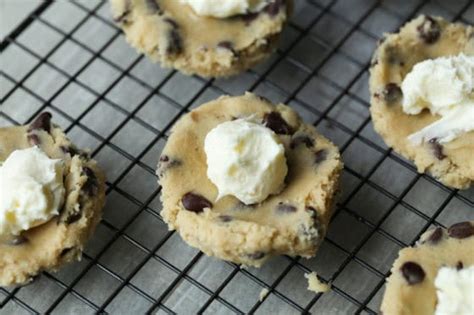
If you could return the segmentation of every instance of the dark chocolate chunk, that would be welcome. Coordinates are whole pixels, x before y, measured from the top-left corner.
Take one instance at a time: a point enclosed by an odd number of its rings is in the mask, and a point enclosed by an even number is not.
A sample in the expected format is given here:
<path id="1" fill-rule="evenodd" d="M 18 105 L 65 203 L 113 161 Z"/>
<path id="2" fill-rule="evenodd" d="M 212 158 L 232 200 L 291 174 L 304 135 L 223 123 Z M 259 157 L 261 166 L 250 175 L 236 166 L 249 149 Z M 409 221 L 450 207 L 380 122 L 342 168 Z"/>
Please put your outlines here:
<path id="1" fill-rule="evenodd" d="M 400 100 L 402 96 L 402 91 L 400 87 L 395 83 L 388 83 L 385 87 L 382 92 L 384 99 L 387 103 L 392 103 Z"/>
<path id="2" fill-rule="evenodd" d="M 290 148 L 293 149 L 300 145 L 300 144 L 304 144 L 307 148 L 310 148 L 314 146 L 314 140 L 311 138 L 307 136 L 303 135 L 299 136 L 297 136 L 293 138 L 290 144 Z"/>
<path id="3" fill-rule="evenodd" d="M 443 235 L 443 229 L 439 227 L 437 227 L 427 239 L 427 243 L 428 242 L 432 244 L 437 244 L 441 239 Z"/>
<path id="4" fill-rule="evenodd" d="M 40 145 L 41 143 L 41 141 L 38 135 L 34 134 L 28 134 L 27 137 L 29 143 L 33 145 Z"/>
<path id="5" fill-rule="evenodd" d="M 433 151 L 434 156 L 439 160 L 442 160 L 446 158 L 446 156 L 443 151 L 443 146 L 439 143 L 437 138 L 432 138 L 434 139 L 429 140 L 429 144 L 430 144 Z"/>
<path id="6" fill-rule="evenodd" d="M 160 14 L 162 13 L 159 5 L 157 2 L 157 0 L 146 0 L 145 3 L 146 3 L 146 7 L 148 11 L 154 14 Z"/>
<path id="7" fill-rule="evenodd" d="M 425 273 L 421 266 L 418 264 L 414 262 L 406 262 L 401 266 L 400 271 L 401 271 L 403 276 L 408 283 L 410 285 L 414 285 L 419 283 L 423 281 L 425 277 Z"/>
<path id="8" fill-rule="evenodd" d="M 198 213 L 202 212 L 205 208 L 212 208 L 212 203 L 202 196 L 197 194 L 191 193 L 189 192 L 184 195 L 181 200 L 183 205 L 185 209 L 193 212 Z"/>
<path id="9" fill-rule="evenodd" d="M 170 55 L 174 55 L 179 54 L 181 53 L 183 49 L 183 45 L 181 36 L 179 33 L 179 25 L 173 20 L 169 18 L 165 18 L 164 21 L 170 25 L 171 27 L 169 31 L 168 32 L 168 40 L 166 50 L 166 54 Z"/>
<path id="10" fill-rule="evenodd" d="M 233 220 L 233 217 L 228 215 L 221 215 L 218 217 L 220 221 L 228 223 L 226 222 L 229 222 Z"/>
<path id="11" fill-rule="evenodd" d="M 86 182 L 83 184 L 82 189 L 86 194 L 90 196 L 94 196 L 97 195 L 99 187 L 97 178 L 94 172 L 91 168 L 87 167 L 83 167 L 82 171 L 83 175 L 87 176 Z"/>
<path id="12" fill-rule="evenodd" d="M 265 255 L 266 254 L 260 251 L 257 251 L 257 252 L 249 254 L 247 254 L 247 257 L 253 260 L 258 260 L 262 259 Z"/>
<path id="13" fill-rule="evenodd" d="M 451 237 L 458 239 L 462 239 L 470 237 L 474 235 L 474 225 L 469 222 L 465 221 L 467 222 L 463 222 L 452 225 L 448 230 L 448 235 Z"/>
<path id="14" fill-rule="evenodd" d="M 280 10 L 283 6 L 284 3 L 283 0 L 274 0 L 264 7 L 263 11 L 265 12 L 272 17 L 277 16 L 280 11 Z"/>
<path id="15" fill-rule="evenodd" d="M 51 129 L 51 122 L 52 114 L 48 112 L 43 112 L 29 125 L 28 132 L 30 132 L 36 130 L 43 130 L 49 133 Z"/>
<path id="16" fill-rule="evenodd" d="M 464 266 L 462 262 L 460 261 L 458 261 L 457 265 L 456 263 L 456 268 L 458 271 L 464 268 Z"/>
<path id="17" fill-rule="evenodd" d="M 14 238 L 8 240 L 6 243 L 6 245 L 13 246 L 19 246 L 24 244 L 28 242 L 28 240 L 25 236 L 21 235 L 20 235 L 13 237 Z"/>
<path id="18" fill-rule="evenodd" d="M 271 112 L 265 114 L 263 120 L 264 125 L 268 128 L 272 130 L 277 134 L 284 134 L 288 135 L 293 133 L 292 129 L 288 124 L 282 117 L 279 112 Z"/>
<path id="19" fill-rule="evenodd" d="M 281 202 L 277 204 L 276 210 L 281 213 L 292 213 L 297 211 L 297 209 L 295 206 L 285 203 Z"/>
<path id="20" fill-rule="evenodd" d="M 427 44 L 432 44 L 436 42 L 440 38 L 441 32 L 441 28 L 439 24 L 436 20 L 429 16 L 426 16 L 424 20 L 417 28 L 418 33 L 420 38 Z"/>
<path id="21" fill-rule="evenodd" d="M 314 155 L 315 156 L 315 160 L 314 160 L 316 164 L 318 164 L 326 160 L 327 159 L 328 153 L 326 149 L 323 149 L 316 151 Z"/>

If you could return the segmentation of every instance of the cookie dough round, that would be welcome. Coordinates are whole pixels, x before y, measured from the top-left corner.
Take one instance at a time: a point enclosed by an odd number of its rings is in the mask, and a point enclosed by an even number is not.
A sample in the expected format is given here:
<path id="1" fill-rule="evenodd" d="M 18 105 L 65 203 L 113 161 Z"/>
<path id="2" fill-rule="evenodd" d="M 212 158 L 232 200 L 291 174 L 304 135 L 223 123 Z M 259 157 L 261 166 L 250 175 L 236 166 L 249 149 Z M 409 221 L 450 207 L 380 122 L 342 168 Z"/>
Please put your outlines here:
<path id="1" fill-rule="evenodd" d="M 420 315 L 433 315 L 436 308 L 437 300 L 436 288 L 434 284 L 438 271 L 441 267 L 455 267 L 459 269 L 474 265 L 474 222 L 463 222 L 454 225 L 447 229 L 437 228 L 423 234 L 415 247 L 406 248 L 400 251 L 399 256 L 392 268 L 381 307 L 382 314 L 393 315 L 415 314 Z"/>
<path id="2" fill-rule="evenodd" d="M 37 146 L 52 159 L 62 159 L 65 164 L 64 183 L 66 191 L 64 204 L 60 214 L 44 224 L 23 232 L 20 236 L 0 241 L 0 286 L 6 286 L 26 283 L 43 270 L 54 271 L 66 263 L 80 259 L 85 242 L 90 237 L 101 218 L 101 214 L 105 199 L 105 180 L 95 161 L 90 159 L 87 153 L 79 150 L 73 145 L 60 128 L 50 122 L 51 114 L 43 113 L 28 126 L 0 128 L 0 161 L 4 161 L 15 150 Z"/>
<path id="3" fill-rule="evenodd" d="M 190 6 L 183 4 L 178 0 L 111 0 L 112 13 L 115 20 L 124 31 L 127 41 L 140 52 L 148 56 L 155 62 L 160 62 L 163 66 L 177 69 L 187 74 L 198 74 L 205 77 L 219 77 L 237 74 L 257 64 L 270 55 L 276 47 L 279 36 L 286 22 L 290 9 L 292 0 L 272 0 L 260 12 L 220 19 L 197 15 Z"/>
<path id="4" fill-rule="evenodd" d="M 244 96 L 234 97 L 225 96 L 203 105 L 181 118 L 174 127 L 161 156 L 158 171 L 162 188 L 161 198 L 163 203 L 162 216 L 171 229 L 176 229 L 185 241 L 209 255 L 244 265 L 259 266 L 270 256 L 283 254 L 307 257 L 314 256 L 319 245 L 324 237 L 333 209 L 334 196 L 337 190 L 342 164 L 337 147 L 316 132 L 313 126 L 302 123 L 295 111 L 283 104 L 275 105 L 264 99 L 247 92 Z M 271 129 L 277 134 L 285 148 L 288 170 L 285 187 L 278 195 L 272 195 L 261 203 L 247 206 L 231 195 L 215 201 L 218 194 L 217 189 L 207 177 L 206 155 L 204 151 L 204 141 L 208 132 L 219 124 L 228 121 L 249 116 Z"/>
<path id="5" fill-rule="evenodd" d="M 427 59 L 460 54 L 474 55 L 474 28 L 460 23 L 450 23 L 438 17 L 420 16 L 402 27 L 398 33 L 387 35 L 382 41 L 375 53 L 370 73 L 371 108 L 370 109 L 375 130 L 381 135 L 387 144 L 400 154 L 414 162 L 420 173 L 429 172 L 442 183 L 453 188 L 466 189 L 474 182 L 474 131 L 463 134 L 451 142 L 441 145 L 435 140 L 419 145 L 414 145 L 406 138 L 411 134 L 427 126 L 440 118 L 426 111 L 416 115 L 405 114 L 402 109 L 402 93 L 400 87 L 403 80 L 415 64 Z"/>

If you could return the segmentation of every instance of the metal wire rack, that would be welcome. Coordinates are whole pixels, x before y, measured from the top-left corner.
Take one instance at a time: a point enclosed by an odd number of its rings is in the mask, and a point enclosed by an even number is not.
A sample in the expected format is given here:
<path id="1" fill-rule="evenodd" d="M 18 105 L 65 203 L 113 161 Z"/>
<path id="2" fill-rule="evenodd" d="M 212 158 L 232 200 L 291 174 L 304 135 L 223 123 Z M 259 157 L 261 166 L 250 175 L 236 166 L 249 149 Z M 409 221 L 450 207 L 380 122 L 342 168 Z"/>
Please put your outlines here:
<path id="1" fill-rule="evenodd" d="M 138 313 L 238 313 L 284 314 L 303 313 L 328 314 L 377 313 L 390 267 L 399 249 L 411 244 L 432 225 L 445 226 L 461 220 L 473 219 L 474 189 L 462 192 L 448 189 L 426 175 L 418 175 L 413 165 L 387 148 L 372 129 L 369 113 L 367 80 L 370 58 L 377 40 L 386 32 L 395 30 L 406 21 L 421 13 L 433 14 L 470 24 L 474 23 L 474 3 L 468 0 L 451 1 L 295 0 L 295 13 L 284 34 L 280 49 L 268 62 L 238 77 L 222 80 L 188 77 L 153 64 L 129 48 L 119 30 L 111 21 L 107 2 L 94 0 L 42 2 L 0 44 L 1 59 L 0 80 L 0 126 L 24 124 L 44 110 L 53 112 L 55 120 L 79 146 L 92 148 L 92 154 L 107 172 L 108 200 L 103 221 L 85 251 L 82 261 L 66 267 L 58 273 L 44 273 L 32 283 L 24 287 L 0 288 L 0 314 L 47 313 L 70 314 L 105 313 L 123 314 Z M 247 89 L 276 101 L 287 103 L 340 147 L 346 164 L 343 176 L 343 191 L 327 237 L 317 256 L 310 260 L 286 257 L 276 258 L 260 269 L 241 269 L 235 265 L 210 258 L 184 244 L 176 233 L 168 231 L 160 216 L 159 188 L 156 184 L 155 165 L 171 126 L 180 116 L 199 104 L 223 94 L 242 94 Z M 324 280 L 332 283 L 332 290 L 322 295 L 307 291 L 303 274 L 315 270 Z M 259 294 L 265 287 L 270 293 L 259 301 Z"/>

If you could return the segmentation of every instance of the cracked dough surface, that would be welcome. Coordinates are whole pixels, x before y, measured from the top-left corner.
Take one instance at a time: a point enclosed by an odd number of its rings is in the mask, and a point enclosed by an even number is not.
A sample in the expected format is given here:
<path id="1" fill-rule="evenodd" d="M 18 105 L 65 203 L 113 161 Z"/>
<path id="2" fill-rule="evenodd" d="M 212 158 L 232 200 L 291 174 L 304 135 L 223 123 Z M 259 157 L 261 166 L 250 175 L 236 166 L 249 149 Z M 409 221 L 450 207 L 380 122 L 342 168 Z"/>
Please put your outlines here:
<path id="1" fill-rule="evenodd" d="M 435 17 L 431 18 L 434 23 L 427 22 L 427 16 L 421 16 L 404 25 L 398 33 L 387 35 L 375 52 L 372 67 L 370 73 L 371 113 L 375 129 L 383 138 L 385 142 L 397 152 L 414 162 L 420 173 L 430 173 L 442 183 L 453 188 L 464 189 L 469 188 L 474 180 L 474 131 L 469 132 L 448 143 L 442 145 L 435 143 L 425 143 L 421 145 L 412 145 L 406 137 L 439 119 L 428 111 L 424 111 L 418 115 L 409 115 L 404 113 L 401 106 L 402 96 L 398 88 L 387 89 L 387 84 L 394 83 L 399 87 L 404 78 L 411 70 L 415 64 L 427 59 L 459 54 L 474 55 L 474 27 L 458 23 L 450 23 L 440 18 Z M 425 29 L 422 34 L 419 29 Z"/>
<path id="2" fill-rule="evenodd" d="M 314 256 L 319 245 L 325 235 L 327 226 L 333 211 L 333 201 L 338 185 L 342 164 L 337 147 L 316 132 L 313 126 L 302 123 L 295 111 L 283 104 L 275 105 L 248 92 L 245 96 L 233 97 L 225 96 L 201 106 L 181 118 L 174 127 L 162 154 L 158 171 L 162 187 L 163 217 L 171 229 L 176 229 L 184 240 L 192 246 L 198 248 L 208 255 L 246 265 L 259 266 L 270 256 L 284 254 L 308 257 Z M 216 202 L 217 189 L 207 177 L 206 157 L 203 146 L 205 137 L 209 131 L 220 123 L 234 119 L 253 115 L 256 120 L 264 121 L 270 112 L 273 116 L 271 129 L 276 130 L 285 148 L 289 172 L 286 179 L 286 186 L 280 194 L 271 196 L 261 203 L 247 206 L 232 196 L 227 196 Z M 204 198 L 211 206 L 199 211 L 188 211 L 184 206 L 182 200 L 184 195 L 191 192 Z"/>
<path id="3" fill-rule="evenodd" d="M 439 228 L 424 233 L 415 247 L 406 248 L 401 250 L 398 258 L 395 262 L 391 270 L 392 274 L 387 281 L 387 285 L 381 308 L 384 315 L 409 315 L 413 314 L 422 315 L 433 315 L 435 310 L 437 301 L 436 289 L 434 283 L 438 271 L 442 266 L 457 267 L 466 267 L 474 265 L 474 235 L 462 238 L 452 236 L 453 234 L 452 229 L 457 225 L 453 225 L 450 229 L 446 230 Z M 408 262 L 413 262 L 419 265 L 422 269 L 425 275 L 423 280 L 415 284 L 410 285 L 404 277 L 401 271 L 402 266 Z M 471 231 L 474 230 L 474 222 L 463 222 L 471 225 Z"/>
<path id="4" fill-rule="evenodd" d="M 0 128 L 0 161 L 4 161 L 12 151 L 19 149 L 23 149 L 36 145 L 46 153 L 51 159 L 63 159 L 65 163 L 65 186 L 66 190 L 65 203 L 59 215 L 39 226 L 22 233 L 21 237 L 11 240 L 0 240 L 0 286 L 6 286 L 16 284 L 22 284 L 30 281 L 43 270 L 54 271 L 66 263 L 80 259 L 85 242 L 89 239 L 100 219 L 105 199 L 105 179 L 95 162 L 84 153 L 75 148 L 59 127 L 51 124 L 48 132 L 41 129 L 29 130 L 29 126 L 10 127 Z"/>
<path id="5" fill-rule="evenodd" d="M 241 72 L 255 65 L 270 55 L 276 47 L 279 36 L 286 22 L 291 5 L 291 0 L 272 0 L 267 7 L 257 14 L 250 14 L 221 19 L 196 15 L 191 7 L 183 4 L 177 0 L 110 0 L 114 19 L 124 31 L 127 41 L 140 52 L 146 55 L 156 62 L 161 62 L 163 66 L 175 68 L 187 74 L 197 74 L 208 77 L 230 76 Z"/>

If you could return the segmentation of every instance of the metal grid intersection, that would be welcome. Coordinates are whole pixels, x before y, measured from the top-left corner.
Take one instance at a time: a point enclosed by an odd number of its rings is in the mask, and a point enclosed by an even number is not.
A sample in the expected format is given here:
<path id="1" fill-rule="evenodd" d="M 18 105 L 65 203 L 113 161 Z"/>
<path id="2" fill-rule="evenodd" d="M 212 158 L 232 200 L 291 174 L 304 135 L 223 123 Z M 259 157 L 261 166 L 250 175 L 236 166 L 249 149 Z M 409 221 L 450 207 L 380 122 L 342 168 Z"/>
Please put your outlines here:
<path id="1" fill-rule="evenodd" d="M 21 313 L 144 313 L 302 313 L 306 312 L 328 314 L 377 313 L 385 279 L 399 248 L 412 244 L 431 225 L 444 226 L 469 217 L 474 205 L 474 191 L 460 192 L 448 189 L 426 175 L 418 175 L 413 165 L 388 149 L 373 132 L 368 112 L 367 73 L 371 53 L 382 32 L 394 30 L 419 13 L 440 14 L 450 19 L 472 24 L 474 20 L 474 5 L 469 1 L 402 1 L 296 0 L 295 15 L 286 30 L 280 49 L 268 62 L 236 78 L 219 80 L 190 77 L 152 65 L 142 56 L 136 55 L 125 43 L 119 29 L 111 22 L 106 1 L 72 1 L 42 2 L 0 45 L 1 59 L 0 82 L 1 94 L 0 125 L 9 126 L 27 123 L 43 110 L 53 111 L 55 120 L 79 146 L 89 147 L 108 175 L 108 202 L 103 220 L 85 252 L 83 261 L 69 266 L 56 274 L 45 273 L 30 285 L 14 288 L 0 288 L 0 314 Z M 339 146 L 346 162 L 343 178 L 343 191 L 326 240 L 316 258 L 309 260 L 286 257 L 277 258 L 261 269 L 241 269 L 236 265 L 209 258 L 182 243 L 176 233 L 168 232 L 160 216 L 159 190 L 155 184 L 155 164 L 170 128 L 180 116 L 196 106 L 221 94 L 241 94 L 245 90 L 254 91 L 271 99 L 289 104 Z M 333 287 L 330 293 L 316 295 L 306 290 L 303 274 L 315 269 Z M 270 292 L 261 302 L 258 294 L 265 287 Z"/>

